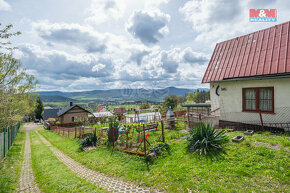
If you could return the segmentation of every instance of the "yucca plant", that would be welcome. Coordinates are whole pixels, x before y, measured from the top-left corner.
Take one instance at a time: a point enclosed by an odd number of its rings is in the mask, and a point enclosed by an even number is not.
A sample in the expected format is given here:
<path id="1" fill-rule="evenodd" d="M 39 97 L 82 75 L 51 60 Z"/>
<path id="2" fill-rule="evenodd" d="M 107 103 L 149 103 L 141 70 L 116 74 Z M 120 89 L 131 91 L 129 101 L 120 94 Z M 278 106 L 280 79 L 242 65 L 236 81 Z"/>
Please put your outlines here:
<path id="1" fill-rule="evenodd" d="M 188 150 L 192 152 L 197 152 L 200 154 L 205 154 L 212 153 L 214 154 L 219 152 L 223 149 L 221 145 L 225 143 L 229 140 L 224 130 L 217 131 L 216 129 L 209 124 L 206 124 L 202 122 L 195 128 L 190 130 L 190 134 L 188 138 L 189 145 L 188 146 Z"/>
<path id="2" fill-rule="evenodd" d="M 92 146 L 96 146 L 97 141 L 97 137 L 93 134 L 90 135 L 80 141 L 81 148 L 89 147 Z"/>

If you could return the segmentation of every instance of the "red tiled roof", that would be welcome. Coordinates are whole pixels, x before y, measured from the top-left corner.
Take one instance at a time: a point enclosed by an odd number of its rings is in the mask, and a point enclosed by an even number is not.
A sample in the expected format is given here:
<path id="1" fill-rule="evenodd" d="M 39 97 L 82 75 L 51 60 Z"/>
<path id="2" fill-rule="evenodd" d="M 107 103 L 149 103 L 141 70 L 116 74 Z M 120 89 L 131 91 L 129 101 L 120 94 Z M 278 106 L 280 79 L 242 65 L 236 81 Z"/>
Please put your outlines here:
<path id="1" fill-rule="evenodd" d="M 219 43 L 216 46 L 206 71 L 202 81 L 202 83 L 206 83 L 214 81 L 219 81 L 232 78 L 237 78 L 277 74 L 290 73 L 290 21 L 284 23 L 262 30 Z"/>
<path id="2" fill-rule="evenodd" d="M 126 108 L 114 108 L 114 113 L 126 113 L 126 111 L 127 113 Z"/>
<path id="3" fill-rule="evenodd" d="M 105 106 L 101 106 L 96 112 L 100 112 L 104 107 Z"/>

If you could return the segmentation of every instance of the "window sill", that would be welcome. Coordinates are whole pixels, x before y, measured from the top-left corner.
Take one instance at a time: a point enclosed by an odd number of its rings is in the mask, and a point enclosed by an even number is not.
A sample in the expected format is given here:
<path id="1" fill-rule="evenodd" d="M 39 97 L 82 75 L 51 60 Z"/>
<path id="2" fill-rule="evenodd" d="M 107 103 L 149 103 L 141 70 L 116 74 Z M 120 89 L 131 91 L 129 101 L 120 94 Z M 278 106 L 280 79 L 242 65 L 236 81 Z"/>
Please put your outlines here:
<path id="1" fill-rule="evenodd" d="M 260 112 L 263 114 L 277 114 L 275 112 L 263 111 Z M 241 112 L 254 113 L 259 113 L 259 111 L 252 111 L 248 110 L 244 110 Z"/>

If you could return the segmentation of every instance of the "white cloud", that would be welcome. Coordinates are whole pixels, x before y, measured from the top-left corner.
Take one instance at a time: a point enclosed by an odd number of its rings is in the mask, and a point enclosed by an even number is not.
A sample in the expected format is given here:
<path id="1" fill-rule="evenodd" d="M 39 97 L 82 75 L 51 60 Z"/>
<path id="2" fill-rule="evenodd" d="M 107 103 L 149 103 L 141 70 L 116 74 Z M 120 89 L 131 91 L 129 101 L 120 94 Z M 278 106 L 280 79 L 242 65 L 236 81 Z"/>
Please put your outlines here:
<path id="1" fill-rule="evenodd" d="M 11 9 L 10 5 L 5 1 L 4 0 L 0 0 L 0 10 L 7 11 Z"/>
<path id="2" fill-rule="evenodd" d="M 208 62 L 210 57 L 210 56 L 207 55 L 203 53 L 192 51 L 193 50 L 189 47 L 188 47 L 184 49 L 182 53 L 182 57 L 184 62 L 191 64 L 197 64 L 202 65 Z"/>
<path id="3" fill-rule="evenodd" d="M 66 44 L 70 47 L 73 46 L 84 49 L 87 53 L 102 52 L 106 49 L 106 40 L 104 35 L 97 32 L 88 26 L 83 26 L 78 24 L 72 23 L 71 24 L 65 23 L 50 23 L 47 21 L 40 21 L 42 22 L 32 23 L 32 27 L 41 38 L 47 41 L 51 44 Z"/>
<path id="4" fill-rule="evenodd" d="M 169 0 L 146 0 L 145 2 L 145 6 L 146 10 L 148 8 L 155 8 L 159 6 L 161 4 L 167 4 Z"/>
<path id="5" fill-rule="evenodd" d="M 90 15 L 85 21 L 91 24 L 98 24 L 103 23 L 110 19 L 111 18 L 116 20 L 121 18 L 122 17 L 123 17 L 125 9 L 125 4 L 123 0 L 92 0 L 90 8 L 89 7 L 88 11 Z"/>
<path id="6" fill-rule="evenodd" d="M 97 72 L 105 68 L 107 66 L 104 64 L 100 64 L 102 63 L 98 64 L 94 66 L 93 66 L 92 70 L 93 72 Z"/>
<path id="7" fill-rule="evenodd" d="M 74 80 L 78 79 L 82 77 L 104 77 L 109 76 L 112 69 L 113 69 L 113 65 L 110 58 L 105 58 L 97 57 L 93 55 L 89 54 L 82 54 L 72 55 L 62 51 L 56 50 L 43 50 L 38 46 L 30 44 L 27 44 L 18 46 L 20 50 L 23 54 L 21 58 L 20 58 L 22 62 L 27 69 L 34 70 L 41 72 L 41 76 L 38 75 L 41 81 L 45 76 L 52 78 L 67 80 Z M 102 70 L 100 70 L 100 65 L 98 72 L 96 69 L 96 64 L 102 64 L 101 66 Z"/>
<path id="8" fill-rule="evenodd" d="M 126 26 L 127 31 L 132 34 L 135 38 L 139 39 L 142 43 L 147 45 L 151 44 L 155 44 L 161 40 L 169 31 L 167 25 L 171 17 L 167 14 L 163 13 L 159 10 L 158 9 L 154 9 L 154 10 L 143 11 L 139 10 L 140 11 L 135 11 L 130 17 L 129 21 Z"/>
<path id="9" fill-rule="evenodd" d="M 238 36 L 256 31 L 274 25 L 271 22 L 267 23 L 260 22 L 254 23 L 249 23 L 249 9 L 254 8 L 276 8 L 283 13 L 289 12 L 285 10 L 285 5 L 274 0 L 270 0 L 264 3 L 261 1 L 246 0 L 244 1 L 220 0 L 218 1 L 202 0 L 197 1 L 193 0 L 189 1 L 182 7 L 178 10 L 185 16 L 185 20 L 191 23 L 194 30 L 198 33 L 195 39 L 200 42 L 209 44 L 211 48 L 218 42 L 226 40 Z M 286 21 L 290 18 L 285 18 L 284 13 L 281 17 L 280 21 Z"/>

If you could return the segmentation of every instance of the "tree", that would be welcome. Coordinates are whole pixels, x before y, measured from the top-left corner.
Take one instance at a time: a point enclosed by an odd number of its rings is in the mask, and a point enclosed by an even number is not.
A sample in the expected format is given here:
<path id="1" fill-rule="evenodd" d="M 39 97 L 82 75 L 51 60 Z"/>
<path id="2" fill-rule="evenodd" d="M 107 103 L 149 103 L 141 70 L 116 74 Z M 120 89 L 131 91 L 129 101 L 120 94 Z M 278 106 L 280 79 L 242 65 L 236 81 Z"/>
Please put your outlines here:
<path id="1" fill-rule="evenodd" d="M 22 67 L 20 61 L 13 57 L 13 52 L 16 48 L 11 46 L 9 39 L 10 37 L 21 34 L 19 33 L 21 32 L 11 33 L 10 32 L 12 25 L 8 25 L 1 29 L 0 30 L 0 128 L 3 127 L 11 126 L 22 120 L 25 116 L 31 113 L 34 109 L 34 104 L 35 100 L 29 93 L 34 89 L 37 82 L 33 76 L 28 74 Z"/>
<path id="2" fill-rule="evenodd" d="M 140 106 L 140 109 L 149 109 L 151 105 L 146 101 L 143 101 Z"/>
<path id="3" fill-rule="evenodd" d="M 164 102 L 164 106 L 168 108 L 171 107 L 171 109 L 173 109 L 177 107 L 177 105 L 182 103 L 185 102 L 185 98 L 175 95 L 171 95 L 167 97 L 165 97 Z"/>
<path id="4" fill-rule="evenodd" d="M 186 98 L 186 102 L 189 103 L 205 103 L 207 99 L 208 100 L 210 99 L 210 95 L 209 91 L 201 91 L 197 90 L 196 92 L 192 93 L 188 93 L 188 96 Z"/>
<path id="5" fill-rule="evenodd" d="M 195 101 L 197 103 L 205 103 L 207 99 L 208 101 L 210 99 L 210 95 L 209 91 L 201 91 L 200 93 L 199 91 Z"/>
<path id="6" fill-rule="evenodd" d="M 43 104 L 39 96 L 38 95 L 36 102 L 35 117 L 37 119 L 42 119 L 43 111 L 44 111 Z"/>
<path id="7" fill-rule="evenodd" d="M 188 93 L 188 96 L 186 98 L 186 102 L 189 103 L 195 103 L 198 93 L 199 92 L 195 92 L 193 93 L 192 92 Z"/>

